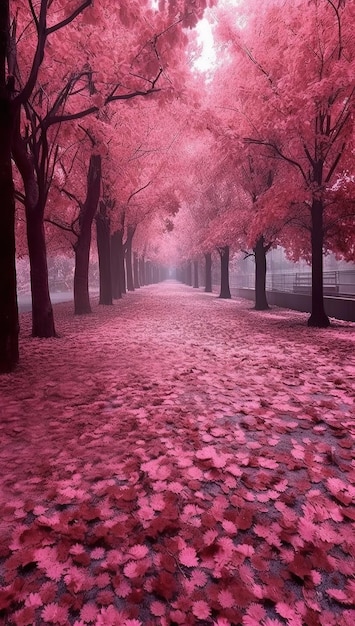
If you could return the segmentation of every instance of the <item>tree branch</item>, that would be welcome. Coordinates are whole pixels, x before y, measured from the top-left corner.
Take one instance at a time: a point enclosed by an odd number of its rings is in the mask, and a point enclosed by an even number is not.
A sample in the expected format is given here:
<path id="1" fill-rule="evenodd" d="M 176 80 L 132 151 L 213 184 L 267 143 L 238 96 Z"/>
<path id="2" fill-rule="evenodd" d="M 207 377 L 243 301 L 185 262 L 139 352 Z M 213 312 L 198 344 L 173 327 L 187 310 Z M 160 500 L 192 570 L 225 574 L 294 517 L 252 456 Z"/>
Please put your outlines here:
<path id="1" fill-rule="evenodd" d="M 72 193 L 63 188 L 60 191 L 65 194 L 68 198 L 75 201 L 79 207 L 80 209 L 82 206 L 83 202 L 79 199 Z"/>
<path id="2" fill-rule="evenodd" d="M 341 158 L 343 153 L 346 146 L 346 143 L 344 142 L 340 150 L 331 167 L 325 179 L 325 183 L 329 183 L 330 180 Z"/>
<path id="3" fill-rule="evenodd" d="M 42 63 L 44 55 L 44 51 L 46 40 L 46 26 L 47 4 L 47 0 L 41 0 L 40 12 L 39 17 L 36 22 L 37 36 L 37 44 L 31 68 L 27 82 L 22 90 L 14 99 L 14 106 L 17 107 L 26 102 L 29 98 L 35 86 L 37 80 L 39 69 Z"/>
<path id="4" fill-rule="evenodd" d="M 72 14 L 60 22 L 53 26 L 46 29 L 46 36 L 47 36 L 60 29 L 64 27 L 70 23 L 86 8 L 92 4 L 92 0 L 85 0 Z"/>
<path id="5" fill-rule="evenodd" d="M 137 190 L 131 193 L 127 201 L 127 205 L 128 205 L 131 199 L 136 195 L 146 188 L 150 185 L 152 181 L 149 181 L 149 182 Z"/>
<path id="6" fill-rule="evenodd" d="M 271 142 L 249 138 L 244 138 L 244 142 L 247 143 L 257 145 L 263 145 L 271 148 L 281 158 L 295 167 L 300 171 L 303 178 L 308 183 L 306 175 L 300 163 L 291 158 L 286 156 L 276 145 Z"/>
<path id="7" fill-rule="evenodd" d="M 65 232 L 70 232 L 75 235 L 76 235 L 75 230 L 74 232 L 73 227 L 63 223 L 57 222 L 57 221 L 47 217 L 47 218 L 44 219 L 44 221 L 53 225 L 57 227 L 62 230 L 67 231 Z"/>

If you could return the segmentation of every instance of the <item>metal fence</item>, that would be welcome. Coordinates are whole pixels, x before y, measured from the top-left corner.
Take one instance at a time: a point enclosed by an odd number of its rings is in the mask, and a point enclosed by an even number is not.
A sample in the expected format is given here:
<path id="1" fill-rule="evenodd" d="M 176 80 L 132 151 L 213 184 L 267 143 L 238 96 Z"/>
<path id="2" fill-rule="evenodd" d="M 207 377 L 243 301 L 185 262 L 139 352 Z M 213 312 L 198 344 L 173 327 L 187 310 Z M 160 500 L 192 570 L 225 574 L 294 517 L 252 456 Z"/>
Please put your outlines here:
<path id="1" fill-rule="evenodd" d="M 275 291 L 306 294 L 311 294 L 311 272 L 268 272 L 266 278 L 266 287 L 268 291 Z M 324 294 L 330 296 L 355 298 L 355 270 L 337 270 L 335 271 L 324 271 L 323 278 Z M 230 277 L 230 283 L 231 287 L 238 288 L 254 289 L 254 284 L 255 278 L 254 274 L 238 274 L 232 271 Z"/>

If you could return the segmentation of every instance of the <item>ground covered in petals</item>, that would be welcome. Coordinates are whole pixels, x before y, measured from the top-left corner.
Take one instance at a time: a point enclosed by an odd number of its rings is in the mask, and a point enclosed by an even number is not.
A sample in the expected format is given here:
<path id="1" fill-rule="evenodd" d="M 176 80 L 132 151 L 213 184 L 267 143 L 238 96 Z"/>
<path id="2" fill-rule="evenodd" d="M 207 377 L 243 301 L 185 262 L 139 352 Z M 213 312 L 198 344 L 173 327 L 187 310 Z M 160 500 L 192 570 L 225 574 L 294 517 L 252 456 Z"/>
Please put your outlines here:
<path id="1" fill-rule="evenodd" d="M 305 314 L 278 309 L 256 313 L 245 300 L 224 301 L 198 290 L 169 282 L 136 291 L 110 307 L 95 306 L 92 316 L 73 318 L 71 304 L 56 305 L 57 329 L 62 338 L 48 340 L 30 339 L 30 314 L 22 315 L 21 365 L 15 373 L 0 378 L 1 423 L 0 474 L 0 624 L 24 626 L 34 624 L 133 626 L 206 624 L 256 626 L 353 625 L 355 621 L 354 532 L 355 511 L 354 408 L 355 369 L 354 364 L 355 324 L 334 321 L 330 330 L 308 329 Z"/>

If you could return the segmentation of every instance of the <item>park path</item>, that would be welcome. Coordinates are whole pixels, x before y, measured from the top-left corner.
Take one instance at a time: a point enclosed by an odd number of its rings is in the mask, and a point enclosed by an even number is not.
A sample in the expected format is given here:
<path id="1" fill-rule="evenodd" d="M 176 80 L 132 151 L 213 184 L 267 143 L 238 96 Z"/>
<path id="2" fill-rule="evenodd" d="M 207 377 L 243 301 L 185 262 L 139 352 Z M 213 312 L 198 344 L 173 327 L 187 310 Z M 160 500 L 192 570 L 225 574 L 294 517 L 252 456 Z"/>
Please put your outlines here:
<path id="1" fill-rule="evenodd" d="M 59 339 L 29 339 L 30 313 L 22 316 L 21 364 L 16 373 L 0 378 L 0 464 L 2 517 L 0 547 L 0 612 L 5 624 L 121 624 L 129 626 L 163 624 L 330 625 L 354 624 L 354 485 L 355 467 L 353 448 L 355 430 L 354 409 L 355 370 L 354 363 L 355 323 L 335 322 L 330 330 L 307 329 L 305 314 L 275 308 L 267 312 L 254 312 L 246 300 L 226 301 L 171 281 L 139 290 L 108 308 L 95 305 L 93 315 L 73 319 L 69 303 L 55 306 Z"/>

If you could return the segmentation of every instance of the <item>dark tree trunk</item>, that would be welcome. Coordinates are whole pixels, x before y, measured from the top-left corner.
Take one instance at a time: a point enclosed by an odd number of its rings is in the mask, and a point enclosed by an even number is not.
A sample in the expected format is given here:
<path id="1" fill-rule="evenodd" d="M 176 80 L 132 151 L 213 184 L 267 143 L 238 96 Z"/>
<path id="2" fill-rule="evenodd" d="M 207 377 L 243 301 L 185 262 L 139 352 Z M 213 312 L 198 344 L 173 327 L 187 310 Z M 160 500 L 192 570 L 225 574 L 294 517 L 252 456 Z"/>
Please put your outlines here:
<path id="1" fill-rule="evenodd" d="M 144 256 L 139 259 L 139 281 L 141 286 L 147 285 L 146 284 L 146 279 L 145 264 L 145 260 Z"/>
<path id="2" fill-rule="evenodd" d="M 160 266 L 155 264 L 153 266 L 153 282 L 155 283 L 159 283 L 160 281 Z"/>
<path id="3" fill-rule="evenodd" d="M 205 292 L 210 293 L 212 293 L 212 257 L 211 253 L 205 253 Z"/>
<path id="4" fill-rule="evenodd" d="M 16 284 L 15 249 L 15 206 L 11 156 L 12 131 L 13 127 L 13 116 L 11 108 L 11 92 L 6 83 L 6 64 L 7 42 L 9 19 L 9 3 L 3 0 L 0 4 L 0 165 L 0 196 L 1 200 L 0 219 L 0 373 L 5 373 L 14 370 L 19 360 L 18 338 L 19 330 Z"/>
<path id="5" fill-rule="evenodd" d="M 219 298 L 230 299 L 231 297 L 229 282 L 229 246 L 225 246 L 222 248 L 217 248 L 220 255 L 221 267 L 221 276 L 220 291 Z"/>
<path id="6" fill-rule="evenodd" d="M 118 260 L 119 276 L 120 289 L 121 295 L 126 294 L 126 281 L 125 262 L 125 258 L 123 240 L 123 229 L 118 231 L 117 232 L 117 237 L 116 241 L 117 249 Z"/>
<path id="7" fill-rule="evenodd" d="M 147 284 L 150 285 L 153 283 L 153 271 L 152 262 L 150 261 L 146 261 L 146 276 Z"/>
<path id="8" fill-rule="evenodd" d="M 122 298 L 121 288 L 120 287 L 120 269 L 119 265 L 120 261 L 119 258 L 118 239 L 119 235 L 119 231 L 117 231 L 111 235 L 111 266 L 112 288 L 112 294 L 114 299 L 118 299 Z"/>
<path id="9" fill-rule="evenodd" d="M 193 263 L 194 271 L 193 287 L 195 288 L 199 288 L 199 266 L 198 261 L 196 258 Z"/>
<path id="10" fill-rule="evenodd" d="M 45 338 L 56 336 L 53 310 L 49 290 L 47 256 L 44 223 L 44 215 L 46 200 L 45 180 L 38 173 L 36 177 L 32 156 L 28 153 L 26 145 L 20 134 L 20 116 L 16 120 L 16 127 L 13 139 L 13 155 L 23 181 L 25 196 L 26 230 L 30 265 L 30 272 L 32 303 L 32 336 L 36 337 Z"/>
<path id="11" fill-rule="evenodd" d="M 110 243 L 110 221 L 107 215 L 107 208 L 105 202 L 101 200 L 100 205 L 100 209 L 95 218 L 96 222 L 97 245 L 99 264 L 99 275 L 100 289 L 99 304 L 104 305 L 112 305 L 112 285 L 111 266 Z"/>
<path id="12" fill-rule="evenodd" d="M 188 260 L 186 266 L 186 284 L 190 286 L 192 286 L 192 264 L 190 260 Z"/>
<path id="13" fill-rule="evenodd" d="M 27 238 L 30 266 L 30 274 L 32 301 L 32 336 L 35 337 L 47 338 L 56 336 L 54 321 L 54 316 L 50 296 L 48 280 L 48 271 L 46 247 L 44 224 L 44 207 L 38 204 L 33 207 L 27 197 L 25 206 L 26 212 L 26 222 Z"/>
<path id="14" fill-rule="evenodd" d="M 266 254 L 267 248 L 265 245 L 264 237 L 262 235 L 256 243 L 254 248 L 255 262 L 255 310 L 265 310 L 269 309 L 266 294 Z"/>
<path id="15" fill-rule="evenodd" d="M 74 246 L 75 254 L 74 289 L 74 304 L 75 314 L 79 315 L 91 313 L 88 280 L 89 261 L 91 240 L 91 233 L 92 223 L 96 212 L 100 194 L 101 182 L 101 155 L 91 154 L 89 168 L 87 178 L 87 193 L 85 201 L 81 207 L 79 217 L 79 236 Z"/>
<path id="16" fill-rule="evenodd" d="M 140 287 L 139 276 L 139 265 L 138 256 L 136 252 L 134 252 L 133 255 L 133 266 L 134 284 L 134 288 L 136 289 Z"/>
<path id="17" fill-rule="evenodd" d="M 134 291 L 134 280 L 133 276 L 132 255 L 132 243 L 135 229 L 128 225 L 127 232 L 127 238 L 125 246 L 125 259 L 126 263 L 127 285 L 127 291 Z"/>
<path id="18" fill-rule="evenodd" d="M 312 259 L 312 306 L 311 315 L 308 320 L 308 326 L 323 328 L 329 327 L 330 323 L 329 319 L 324 310 L 323 279 L 323 204 L 321 200 L 317 199 L 313 199 L 311 210 L 312 226 L 311 237 Z"/>

